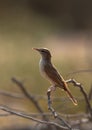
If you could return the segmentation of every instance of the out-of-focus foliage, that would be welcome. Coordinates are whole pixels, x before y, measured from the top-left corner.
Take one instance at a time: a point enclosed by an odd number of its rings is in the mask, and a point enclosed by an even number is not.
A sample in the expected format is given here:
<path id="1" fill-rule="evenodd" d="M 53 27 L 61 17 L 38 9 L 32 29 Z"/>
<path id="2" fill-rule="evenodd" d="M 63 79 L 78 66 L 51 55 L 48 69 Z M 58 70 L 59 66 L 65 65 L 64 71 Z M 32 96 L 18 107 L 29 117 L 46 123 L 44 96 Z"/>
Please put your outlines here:
<path id="1" fill-rule="evenodd" d="M 83 0 L 45 0 L 47 1 L 39 0 L 31 0 L 30 3 L 30 4 L 32 8 L 33 9 L 39 13 L 44 14 L 42 15 L 46 15 L 53 18 L 58 22 L 61 27 L 62 27 L 62 24 L 65 28 L 67 27 L 69 29 L 80 30 L 80 29 L 82 30 L 86 29 L 90 29 L 90 26 L 92 29 L 92 9 L 91 4 L 92 6 L 92 1 L 88 0 L 89 1 Z"/>
<path id="2" fill-rule="evenodd" d="M 8 9 L 6 8 L 11 8 L 16 7 L 15 10 L 19 9 L 17 8 L 19 7 L 21 11 L 21 7 L 22 8 L 26 9 L 25 8 L 31 12 L 31 10 L 35 11 L 36 13 L 41 14 L 43 15 L 51 18 L 59 24 L 59 27 L 64 27 L 64 29 L 68 29 L 71 30 L 71 29 L 75 30 L 79 30 L 92 29 L 92 9 L 91 4 L 92 6 L 92 1 L 88 0 L 89 1 L 85 0 L 45 0 L 47 1 L 39 0 L 21 0 L 17 1 L 7 0 L 9 1 L 5 0 L 4 1 L 0 1 L 0 13 L 2 13 L 3 6 L 6 11 Z M 25 13 L 24 11 L 23 13 Z M 12 11 L 11 12 L 12 14 Z"/>

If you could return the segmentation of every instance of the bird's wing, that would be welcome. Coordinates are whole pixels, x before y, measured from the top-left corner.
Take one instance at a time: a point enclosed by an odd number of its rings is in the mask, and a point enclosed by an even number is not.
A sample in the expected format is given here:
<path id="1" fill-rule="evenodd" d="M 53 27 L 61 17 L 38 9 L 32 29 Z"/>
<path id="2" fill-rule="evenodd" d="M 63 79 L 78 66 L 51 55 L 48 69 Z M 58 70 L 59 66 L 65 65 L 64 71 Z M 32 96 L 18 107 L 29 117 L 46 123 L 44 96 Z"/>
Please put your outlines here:
<path id="1" fill-rule="evenodd" d="M 55 84 L 63 87 L 64 85 L 65 87 L 64 83 L 64 79 L 63 78 L 59 73 L 54 66 L 51 65 L 53 64 L 48 63 L 48 64 L 44 66 L 44 70 L 48 77 L 53 80 Z"/>
<path id="2" fill-rule="evenodd" d="M 59 87 L 64 89 L 68 95 L 69 97 L 75 105 L 77 105 L 77 101 L 72 95 L 69 89 L 68 88 L 68 87 L 65 81 L 61 75 L 60 76 L 59 71 L 58 73 L 54 66 L 51 65 L 53 64 L 49 64 L 45 66 L 44 69 L 45 72 L 50 79 L 54 79 L 51 81 L 54 81 L 55 85 L 59 86 Z"/>

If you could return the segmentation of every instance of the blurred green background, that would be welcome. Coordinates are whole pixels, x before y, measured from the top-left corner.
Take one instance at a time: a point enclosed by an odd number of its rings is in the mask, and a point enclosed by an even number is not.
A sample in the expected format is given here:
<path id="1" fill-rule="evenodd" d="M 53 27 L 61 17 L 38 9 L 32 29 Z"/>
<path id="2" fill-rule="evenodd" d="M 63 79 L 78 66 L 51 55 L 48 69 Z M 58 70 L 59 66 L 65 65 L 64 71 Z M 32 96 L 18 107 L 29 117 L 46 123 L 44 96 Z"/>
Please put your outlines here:
<path id="1" fill-rule="evenodd" d="M 68 75 L 68 73 L 78 70 L 82 70 L 89 69 L 91 70 L 92 66 L 92 43 L 91 45 L 92 39 L 92 12 L 91 1 L 77 0 L 73 1 L 73 0 L 68 1 L 68 0 L 50 0 L 45 1 L 41 0 L 4 0 L 0 2 L 0 89 L 11 92 L 22 94 L 18 87 L 11 82 L 11 77 L 15 77 L 21 81 L 22 81 L 26 88 L 29 92 L 36 96 L 41 95 L 46 96 L 46 91 L 49 86 L 49 82 L 44 79 L 40 76 L 38 65 L 39 60 L 41 56 L 36 52 L 32 50 L 32 47 L 45 47 L 50 49 L 52 54 L 52 60 L 53 62 L 65 79 L 74 78 L 79 82 L 83 84 L 88 94 L 92 81 L 92 73 L 81 73 Z M 56 97 L 60 97 L 60 100 L 53 102 L 54 108 L 59 112 L 67 114 L 70 113 L 79 113 L 85 111 L 85 102 L 81 93 L 79 89 L 69 85 L 72 92 L 78 100 L 79 105 L 76 107 L 70 102 L 66 96 L 66 94 L 59 89 L 53 94 L 53 98 Z M 27 99 L 13 99 L 1 95 L 0 102 L 9 106 L 23 110 L 31 112 L 36 112 L 36 109 L 31 105 Z M 48 112 L 47 105 L 47 101 L 44 97 L 39 100 L 39 102 L 42 108 L 45 112 Z M 82 98 L 82 100 L 79 99 Z"/>

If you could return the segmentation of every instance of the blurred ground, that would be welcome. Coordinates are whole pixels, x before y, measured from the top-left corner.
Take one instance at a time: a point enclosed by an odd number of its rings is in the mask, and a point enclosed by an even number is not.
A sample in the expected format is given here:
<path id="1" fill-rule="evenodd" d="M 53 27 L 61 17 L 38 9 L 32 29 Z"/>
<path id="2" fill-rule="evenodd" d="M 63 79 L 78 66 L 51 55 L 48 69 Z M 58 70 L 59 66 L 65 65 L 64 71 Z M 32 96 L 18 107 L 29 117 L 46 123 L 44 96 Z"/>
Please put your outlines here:
<path id="1" fill-rule="evenodd" d="M 52 53 L 52 60 L 60 72 L 64 77 L 66 79 L 70 78 L 74 78 L 84 85 L 86 91 L 89 92 L 90 87 L 92 83 L 92 74 L 91 72 L 92 70 L 88 73 L 84 73 L 74 74 L 68 75 L 68 73 L 78 70 L 92 69 L 92 38 L 91 39 L 92 34 L 91 31 L 87 30 L 82 30 L 80 29 L 76 31 L 76 30 L 68 28 L 70 30 L 68 30 L 61 24 L 57 21 L 57 18 L 54 22 L 52 17 L 47 17 L 47 15 L 42 15 L 31 8 L 28 3 L 27 4 L 25 0 L 23 2 L 19 1 L 20 2 L 12 2 L 10 1 L 6 2 L 1 2 L 0 7 L 0 78 L 0 89 L 3 90 L 12 92 L 21 93 L 17 87 L 11 82 L 11 77 L 15 76 L 21 80 L 26 86 L 27 90 L 36 95 L 46 95 L 47 88 L 49 87 L 49 83 L 42 78 L 39 73 L 38 66 L 39 59 L 40 57 L 37 53 L 32 50 L 32 47 L 45 47 L 50 49 Z M 80 101 L 78 107 L 75 108 L 70 101 L 62 102 L 61 103 L 62 99 L 54 104 L 55 108 L 60 112 L 65 114 L 70 113 L 77 113 L 84 112 L 85 110 L 85 103 Z M 23 100 L 19 100 L 7 98 L 3 96 L 1 96 L 0 102 L 7 105 L 18 108 L 28 111 L 34 112 L 36 111 L 32 104 L 30 106 L 28 101 L 26 101 L 26 105 L 24 98 Z M 73 88 L 73 86 L 69 86 L 73 94 L 76 98 L 78 97 L 82 97 L 81 93 L 80 92 L 77 88 Z M 40 100 L 41 107 L 42 106 L 44 111 L 48 111 L 47 108 L 47 101 L 43 99 Z M 67 96 L 62 92 L 58 90 L 57 90 L 55 95 L 52 96 L 60 97 Z M 62 109 L 61 111 L 61 106 L 65 106 Z M 64 17 L 60 20 L 62 21 Z M 90 27 L 88 29 L 92 27 L 90 25 Z M 4 122 L 3 125 L 5 125 Z"/>

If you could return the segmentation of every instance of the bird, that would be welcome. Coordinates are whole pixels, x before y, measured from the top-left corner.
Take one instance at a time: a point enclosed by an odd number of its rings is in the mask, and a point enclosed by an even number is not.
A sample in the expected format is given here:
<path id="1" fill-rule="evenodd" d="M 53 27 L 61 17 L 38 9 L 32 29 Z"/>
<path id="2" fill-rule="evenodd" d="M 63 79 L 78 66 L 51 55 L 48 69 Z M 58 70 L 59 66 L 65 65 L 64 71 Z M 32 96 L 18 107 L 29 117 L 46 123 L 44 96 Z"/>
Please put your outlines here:
<path id="1" fill-rule="evenodd" d="M 71 102 L 72 101 L 74 105 L 77 105 L 77 101 L 73 96 L 70 91 L 68 87 L 68 85 L 64 79 L 57 70 L 55 66 L 53 65 L 51 60 L 52 56 L 49 50 L 50 49 L 44 48 L 32 48 L 37 51 L 41 54 L 41 58 L 39 62 L 39 67 L 41 75 L 46 79 L 50 81 L 48 82 L 50 82 L 52 86 L 55 86 L 52 88 L 56 89 L 56 87 L 58 87 L 64 90 L 67 94 L 69 98 L 70 100 L 71 98 Z"/>

